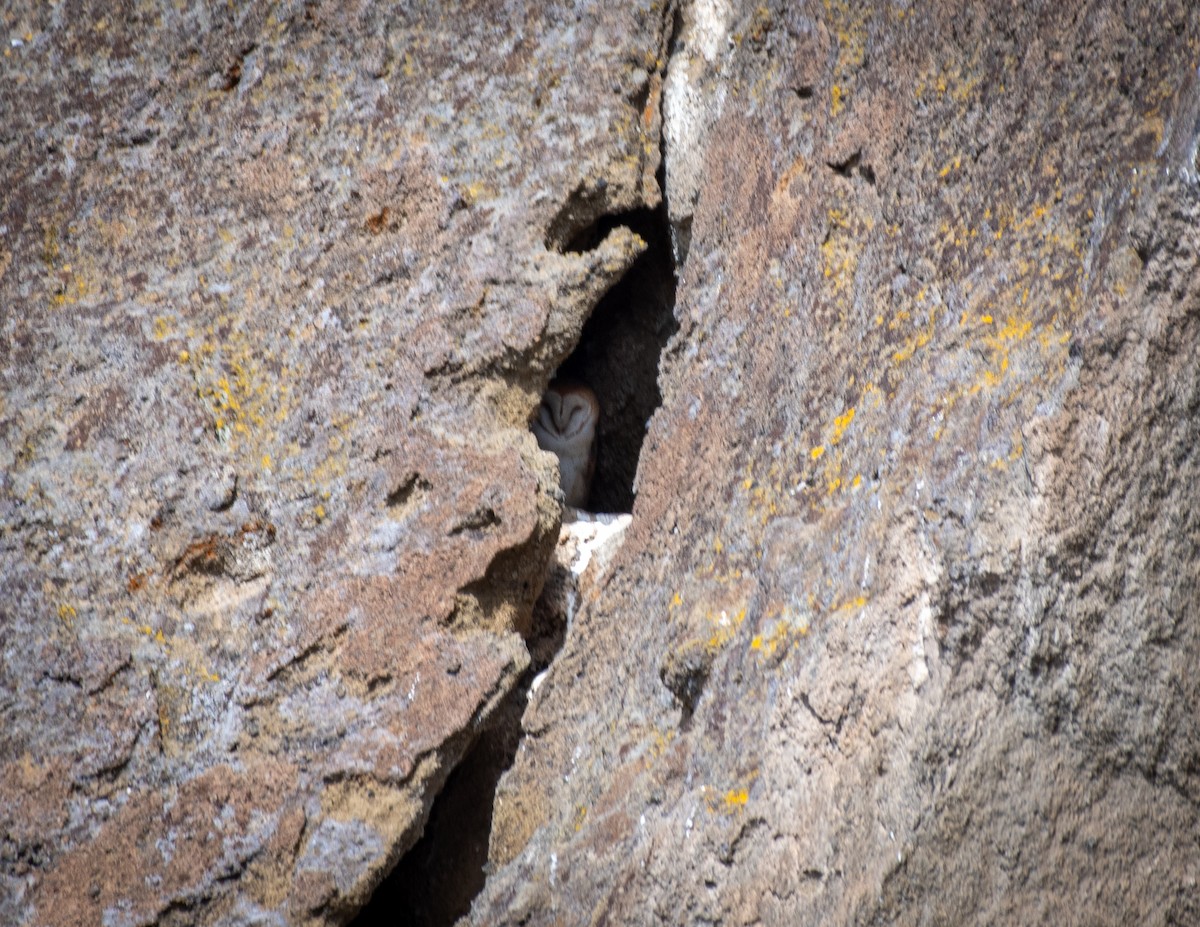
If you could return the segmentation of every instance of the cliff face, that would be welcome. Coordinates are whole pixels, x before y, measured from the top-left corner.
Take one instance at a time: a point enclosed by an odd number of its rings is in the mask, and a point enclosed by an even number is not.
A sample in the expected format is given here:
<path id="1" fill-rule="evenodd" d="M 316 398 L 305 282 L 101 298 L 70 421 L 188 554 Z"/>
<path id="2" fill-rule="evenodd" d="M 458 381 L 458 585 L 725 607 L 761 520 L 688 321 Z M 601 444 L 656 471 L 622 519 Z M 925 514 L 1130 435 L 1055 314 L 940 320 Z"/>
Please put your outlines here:
<path id="1" fill-rule="evenodd" d="M 520 723 L 525 736 L 494 800 L 490 874 L 471 923 L 1189 923 L 1200 920 L 1200 492 L 1200 76 L 1200 12 L 1190 4 L 798 3 L 364 4 L 298 3 L 248 9 L 18 3 L 0 13 L 0 516 L 0 922 L 22 924 L 344 923 L 417 839 L 445 778 L 527 670 L 534 610 L 561 522 L 553 458 L 539 451 L 526 425 L 556 367 L 595 371 L 622 410 L 602 430 L 623 475 L 640 438 L 646 365 L 665 340 L 625 542 L 578 608 Z M 657 293 L 664 280 L 638 257 L 675 252 L 678 291 Z"/>
<path id="2" fill-rule="evenodd" d="M 0 922 L 16 924 L 344 922 L 418 836 L 440 784 L 529 662 L 523 640 L 559 528 L 554 459 L 538 451 L 527 419 L 595 304 L 634 262 L 645 243 L 622 228 L 587 249 L 568 250 L 603 215 L 656 201 L 662 10 L 645 6 L 509 9 L 505 4 L 195 4 L 190 6 L 4 4 L 0 92 L 0 644 Z"/>
<path id="3" fill-rule="evenodd" d="M 1200 17 L 1195 6 L 1123 4 L 696 4 L 685 6 L 666 81 L 667 198 L 679 238 L 691 237 L 675 305 L 681 328 L 664 357 L 663 404 L 650 425 L 631 530 L 604 593 L 581 613 L 523 721 L 529 736 L 498 795 L 493 850 L 506 860 L 474 909 L 474 923 L 974 924 L 1189 923 L 1200 917 L 1198 704 L 1200 347 L 1200 194 L 1196 173 Z"/>

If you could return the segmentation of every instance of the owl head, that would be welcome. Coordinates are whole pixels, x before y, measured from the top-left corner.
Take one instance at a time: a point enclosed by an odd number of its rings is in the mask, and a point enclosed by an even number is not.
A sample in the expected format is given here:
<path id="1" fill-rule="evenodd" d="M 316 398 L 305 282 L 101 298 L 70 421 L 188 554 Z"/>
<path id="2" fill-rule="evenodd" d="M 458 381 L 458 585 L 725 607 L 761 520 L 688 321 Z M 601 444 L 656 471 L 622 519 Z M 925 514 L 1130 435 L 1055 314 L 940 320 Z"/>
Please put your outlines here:
<path id="1" fill-rule="evenodd" d="M 548 387 L 531 427 L 541 449 L 555 453 L 559 460 L 560 482 L 567 504 L 574 507 L 584 507 L 590 492 L 595 463 L 595 435 L 600 413 L 600 407 L 594 392 L 582 383 L 565 380 L 555 380 Z"/>

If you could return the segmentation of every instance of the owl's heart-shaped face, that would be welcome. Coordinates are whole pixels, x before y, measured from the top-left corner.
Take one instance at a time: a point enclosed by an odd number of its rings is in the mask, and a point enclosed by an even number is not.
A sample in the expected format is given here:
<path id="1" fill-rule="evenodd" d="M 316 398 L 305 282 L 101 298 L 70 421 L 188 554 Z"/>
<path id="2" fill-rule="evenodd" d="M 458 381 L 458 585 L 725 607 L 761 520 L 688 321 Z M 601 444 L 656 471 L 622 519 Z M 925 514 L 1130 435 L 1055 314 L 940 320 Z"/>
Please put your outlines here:
<path id="1" fill-rule="evenodd" d="M 560 481 L 567 504 L 576 507 L 584 506 L 590 490 L 595 460 L 594 440 L 600 411 L 598 402 L 592 390 L 583 384 L 565 381 L 555 381 L 548 388 L 532 427 L 540 447 L 557 455 L 559 459 Z"/>
<path id="2" fill-rule="evenodd" d="M 564 445 L 575 446 L 581 441 L 592 441 L 598 413 L 594 396 L 581 394 L 578 389 L 563 393 L 553 388 L 547 392 L 539 411 L 537 425 L 547 436 Z"/>

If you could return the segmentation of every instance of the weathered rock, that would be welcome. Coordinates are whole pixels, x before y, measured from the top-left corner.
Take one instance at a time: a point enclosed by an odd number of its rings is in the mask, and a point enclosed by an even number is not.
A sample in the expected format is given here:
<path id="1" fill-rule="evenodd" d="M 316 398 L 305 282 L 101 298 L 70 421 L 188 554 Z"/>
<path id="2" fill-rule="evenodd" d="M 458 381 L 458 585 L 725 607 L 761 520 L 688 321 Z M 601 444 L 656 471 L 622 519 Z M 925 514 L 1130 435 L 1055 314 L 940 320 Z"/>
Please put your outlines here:
<path id="1" fill-rule="evenodd" d="M 632 230 L 658 206 L 661 135 L 673 243 L 683 265 L 661 393 L 638 469 L 634 518 L 604 580 L 591 587 L 521 722 L 527 735 L 496 797 L 491 872 L 472 923 L 1191 923 L 1200 919 L 1200 640 L 1200 186 L 1200 10 L 1183 0 L 1052 5 L 796 3 L 356 4 L 85 9 L 17 0 L 0 13 L 0 654 L 0 923 L 318 924 L 344 922 L 418 836 L 441 783 L 526 670 L 534 607 L 560 528 L 554 465 L 525 430 L 529 415 L 603 295 L 633 284 L 647 239 Z M 617 315 L 614 353 L 574 361 L 618 385 L 631 352 L 671 332 L 657 314 L 626 321 Z M 647 404 L 626 395 L 600 437 L 623 446 L 606 498 L 620 499 Z"/>
<path id="2" fill-rule="evenodd" d="M 598 597 L 608 573 L 608 568 L 619 549 L 631 520 L 630 514 L 591 514 L 568 508 L 554 552 L 548 565 L 543 590 L 533 610 L 533 626 L 529 641 L 530 654 L 536 670 L 543 671 L 557 653 L 574 616 L 585 603 Z M 540 677 L 533 680 L 533 689 L 537 688 Z"/>
<path id="3" fill-rule="evenodd" d="M 20 1 L 3 5 L 0 69 L 0 646 L 0 922 L 17 924 L 330 923 L 345 921 L 417 837 L 440 784 L 529 663 L 523 641 L 561 520 L 553 458 L 538 451 L 526 423 L 554 369 L 573 347 L 590 310 L 646 247 L 628 228 L 599 234 L 605 214 L 656 206 L 665 14 L 660 3 L 534 7 L 301 3 L 143 8 L 128 4 L 65 7 Z"/>
<path id="4" fill-rule="evenodd" d="M 973 924 L 1188 924 L 1200 918 L 1200 635 L 1200 189 L 1197 185 L 1199 7 L 1179 3 L 986 4 L 696 3 L 680 17 L 684 40 L 702 12 L 715 56 L 693 47 L 672 57 L 667 93 L 698 107 L 667 129 L 667 181 L 700 177 L 676 308 L 681 328 L 668 349 L 658 412 L 643 450 L 633 523 L 601 595 L 581 609 L 522 722 L 530 732 L 496 798 L 522 826 L 472 911 L 472 923 Z M 672 151 L 675 138 L 693 138 L 704 150 Z M 688 202 L 671 214 L 687 226 Z"/>

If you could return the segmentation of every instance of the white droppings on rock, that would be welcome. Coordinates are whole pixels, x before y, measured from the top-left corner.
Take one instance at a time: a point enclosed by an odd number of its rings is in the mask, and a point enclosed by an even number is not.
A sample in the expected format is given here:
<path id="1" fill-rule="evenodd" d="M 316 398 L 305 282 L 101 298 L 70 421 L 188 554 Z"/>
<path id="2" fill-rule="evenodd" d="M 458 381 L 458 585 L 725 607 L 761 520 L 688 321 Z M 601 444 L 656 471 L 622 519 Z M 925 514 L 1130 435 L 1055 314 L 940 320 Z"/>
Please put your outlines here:
<path id="1" fill-rule="evenodd" d="M 614 556 L 619 549 L 632 518 L 629 514 L 594 514 L 567 507 L 558 542 L 552 558 L 542 596 L 541 604 L 560 616 L 560 620 L 569 626 L 582 602 L 586 600 L 588 592 L 596 588 L 606 574 Z"/>

